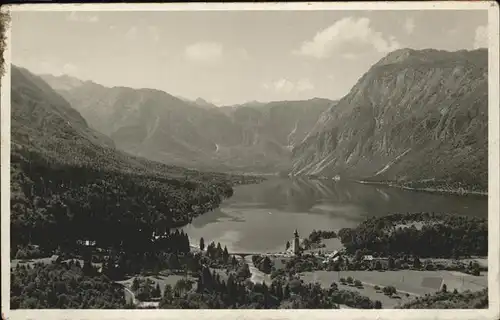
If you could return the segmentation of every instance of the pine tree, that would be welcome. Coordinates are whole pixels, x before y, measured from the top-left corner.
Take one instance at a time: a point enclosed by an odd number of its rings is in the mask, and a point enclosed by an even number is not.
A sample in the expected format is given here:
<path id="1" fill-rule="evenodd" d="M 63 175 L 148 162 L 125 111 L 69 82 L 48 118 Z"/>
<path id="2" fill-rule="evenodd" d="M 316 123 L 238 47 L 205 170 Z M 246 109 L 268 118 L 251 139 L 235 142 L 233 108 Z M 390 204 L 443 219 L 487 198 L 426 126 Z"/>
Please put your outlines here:
<path id="1" fill-rule="evenodd" d="M 282 287 L 281 283 L 278 283 L 277 287 L 276 288 L 276 295 L 279 300 L 279 301 L 283 300 L 283 295 L 284 295 L 283 291 L 283 287 Z"/>
<path id="2" fill-rule="evenodd" d="M 441 292 L 446 293 L 447 291 L 447 285 L 443 283 L 442 287 L 441 288 Z"/>
<path id="3" fill-rule="evenodd" d="M 189 253 L 191 251 L 190 240 L 189 242 L 189 237 L 186 233 L 184 236 L 184 240 L 185 246 L 184 251 L 185 253 Z"/>
<path id="4" fill-rule="evenodd" d="M 227 263 L 229 259 L 229 255 L 226 245 L 224 248 L 222 257 L 223 257 L 224 264 L 228 264 Z"/>
<path id="5" fill-rule="evenodd" d="M 154 297 L 161 297 L 161 290 L 158 282 L 156 285 Z"/>
<path id="6" fill-rule="evenodd" d="M 211 291 L 213 287 L 213 280 L 212 275 L 208 267 L 204 267 L 202 273 L 202 280 L 203 288 L 207 290 Z"/>
<path id="7" fill-rule="evenodd" d="M 290 297 L 290 289 L 288 284 L 287 283 L 284 289 L 283 296 L 284 299 L 289 299 Z"/>
<path id="8" fill-rule="evenodd" d="M 272 265 L 272 263 L 269 257 L 267 256 L 263 259 L 262 266 L 262 271 L 267 274 L 271 273 Z"/>
<path id="9" fill-rule="evenodd" d="M 205 243 L 203 237 L 201 237 L 200 240 L 199 246 L 201 251 L 204 251 L 205 247 Z"/>
<path id="10" fill-rule="evenodd" d="M 223 253 L 223 250 L 220 244 L 221 243 L 218 243 L 216 249 L 216 256 L 217 258 L 222 257 Z"/>
<path id="11" fill-rule="evenodd" d="M 389 256 L 388 259 L 388 269 L 390 270 L 394 269 L 395 265 L 395 262 L 393 257 L 391 256 Z"/>
<path id="12" fill-rule="evenodd" d="M 413 265 L 415 268 L 419 268 L 421 267 L 421 263 L 419 258 L 418 256 L 414 256 L 413 261 Z"/>
<path id="13" fill-rule="evenodd" d="M 132 291 L 137 291 L 139 287 L 139 281 L 137 277 L 135 278 L 134 279 L 132 285 Z"/>
<path id="14" fill-rule="evenodd" d="M 234 305 L 234 304 L 238 297 L 237 298 L 238 293 L 235 281 L 234 282 L 234 278 L 232 274 L 230 274 L 227 281 L 227 288 L 228 298 L 230 305 Z"/>

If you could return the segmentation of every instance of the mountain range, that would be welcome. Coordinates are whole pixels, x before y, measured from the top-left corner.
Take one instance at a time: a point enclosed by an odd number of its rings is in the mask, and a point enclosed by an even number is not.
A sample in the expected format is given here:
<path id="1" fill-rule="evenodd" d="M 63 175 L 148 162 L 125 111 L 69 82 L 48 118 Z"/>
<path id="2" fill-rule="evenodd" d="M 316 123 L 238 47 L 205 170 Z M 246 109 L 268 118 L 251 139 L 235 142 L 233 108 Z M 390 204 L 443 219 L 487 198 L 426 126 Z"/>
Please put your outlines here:
<path id="1" fill-rule="evenodd" d="M 448 184 L 475 190 L 487 190 L 488 74 L 487 49 L 450 52 L 431 49 L 422 50 L 400 49 L 389 54 L 376 63 L 361 77 L 348 94 L 338 101 L 317 98 L 303 101 L 251 102 L 239 105 L 218 107 L 200 98 L 194 101 L 174 96 L 160 90 L 119 87 L 110 88 L 88 81 L 83 81 L 67 76 L 56 77 L 44 74 L 42 78 L 77 110 L 95 130 L 109 136 L 118 149 L 156 161 L 190 167 L 224 171 L 271 172 L 284 171 L 294 175 L 338 176 L 369 181 L 389 181 L 408 186 L 415 183 Z"/>
<path id="2" fill-rule="evenodd" d="M 78 111 L 88 122 L 90 126 L 110 137 L 118 148 L 132 154 L 161 162 L 205 169 L 274 172 L 291 167 L 291 149 L 302 141 L 316 122 L 320 114 L 336 102 L 325 99 L 315 99 L 303 101 L 283 101 L 267 103 L 253 102 L 237 106 L 218 108 L 214 105 L 200 98 L 194 101 L 183 98 L 179 98 L 159 90 L 118 87 L 109 88 L 89 81 L 82 81 L 66 76 L 56 77 L 49 75 L 41 76 L 48 83 Z"/>

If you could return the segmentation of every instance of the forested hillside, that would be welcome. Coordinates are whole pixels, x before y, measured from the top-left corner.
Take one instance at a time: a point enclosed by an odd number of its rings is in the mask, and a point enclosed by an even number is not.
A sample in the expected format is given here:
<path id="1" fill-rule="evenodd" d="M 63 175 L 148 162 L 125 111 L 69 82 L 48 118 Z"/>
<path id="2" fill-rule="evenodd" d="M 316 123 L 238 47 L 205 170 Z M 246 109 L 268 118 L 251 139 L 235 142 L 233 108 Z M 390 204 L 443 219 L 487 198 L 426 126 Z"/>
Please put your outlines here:
<path id="1" fill-rule="evenodd" d="M 85 120 L 61 97 L 50 88 L 43 80 L 26 70 L 12 66 L 12 95 L 11 208 L 11 255 L 15 256 L 18 248 L 31 244 L 40 245 L 41 252 L 51 253 L 58 247 L 70 250 L 78 240 L 87 239 L 92 240 L 103 246 L 122 246 L 132 241 L 149 238 L 154 230 L 161 231 L 188 223 L 195 216 L 217 207 L 222 200 L 232 194 L 231 184 L 251 182 L 253 178 L 211 173 L 204 173 L 173 166 L 168 166 L 128 155 L 115 149 L 110 139 L 89 128 Z"/>

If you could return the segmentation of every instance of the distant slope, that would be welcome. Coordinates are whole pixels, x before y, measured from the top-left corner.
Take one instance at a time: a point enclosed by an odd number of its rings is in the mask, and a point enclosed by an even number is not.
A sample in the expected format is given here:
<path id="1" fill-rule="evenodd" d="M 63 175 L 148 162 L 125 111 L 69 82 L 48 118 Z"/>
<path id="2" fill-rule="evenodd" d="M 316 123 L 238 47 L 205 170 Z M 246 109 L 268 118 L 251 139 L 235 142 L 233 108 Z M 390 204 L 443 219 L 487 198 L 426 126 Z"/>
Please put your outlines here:
<path id="1" fill-rule="evenodd" d="M 75 137 L 85 138 L 90 145 L 96 144 L 101 146 L 114 147 L 112 140 L 98 132 L 89 128 L 85 119 L 75 110 L 70 107 L 68 103 L 40 78 L 33 75 L 28 70 L 12 66 L 11 94 L 12 98 L 12 144 L 17 145 L 18 143 L 30 145 L 33 147 L 41 147 L 49 144 L 52 137 L 60 133 L 70 141 Z M 39 151 L 50 152 L 45 148 Z"/>
<path id="2" fill-rule="evenodd" d="M 373 66 L 338 104 L 324 112 L 305 140 L 293 150 L 293 174 L 310 174 L 330 176 L 339 175 L 376 181 L 397 181 L 402 184 L 423 186 L 436 185 L 449 185 L 477 190 L 487 190 L 488 120 L 487 50 L 449 52 L 433 50 L 420 50 L 402 49 L 391 53 Z"/>
<path id="3" fill-rule="evenodd" d="M 62 96 L 66 98 L 83 116 L 93 128 L 110 136 L 118 148 L 149 159 L 166 163 L 206 169 L 271 172 L 291 168 L 291 148 L 300 142 L 316 122 L 320 114 L 334 102 L 324 99 L 315 99 L 304 101 L 289 101 L 264 103 L 250 103 L 229 108 L 219 108 L 201 99 L 194 101 L 178 98 L 161 91 L 149 89 L 135 89 L 120 87 L 109 88 L 90 82 L 81 82 L 77 86 L 78 80 L 68 81 L 67 77 L 44 76 Z"/>
<path id="4" fill-rule="evenodd" d="M 217 207 L 223 198 L 232 195 L 231 182 L 239 183 L 242 178 L 213 173 L 205 173 L 157 163 L 141 158 L 131 156 L 115 149 L 109 139 L 89 128 L 82 116 L 40 78 L 23 69 L 12 66 L 11 177 L 11 254 L 15 255 L 18 247 L 30 243 L 39 244 L 45 252 L 50 252 L 57 247 L 75 243 L 77 239 L 93 239 L 106 246 L 138 241 L 145 237 L 150 237 L 151 232 L 185 224 L 195 216 Z"/>

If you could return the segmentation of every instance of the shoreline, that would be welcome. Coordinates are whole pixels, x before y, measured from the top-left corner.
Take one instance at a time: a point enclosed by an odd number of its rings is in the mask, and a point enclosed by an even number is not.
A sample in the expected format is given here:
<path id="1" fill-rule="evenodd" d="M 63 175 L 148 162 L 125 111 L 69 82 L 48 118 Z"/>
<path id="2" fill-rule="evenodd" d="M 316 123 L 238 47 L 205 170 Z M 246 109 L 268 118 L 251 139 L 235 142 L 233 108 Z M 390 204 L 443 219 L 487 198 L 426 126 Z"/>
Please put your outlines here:
<path id="1" fill-rule="evenodd" d="M 431 188 L 433 187 L 425 188 L 417 188 L 409 187 L 402 185 L 395 184 L 390 182 L 371 181 L 361 180 L 351 180 L 351 181 L 362 184 L 371 185 L 379 185 L 411 191 L 431 193 L 438 194 L 450 195 L 465 196 L 476 196 L 487 197 L 489 192 L 481 191 L 477 191 L 458 189 L 451 189 Z"/>

